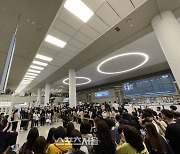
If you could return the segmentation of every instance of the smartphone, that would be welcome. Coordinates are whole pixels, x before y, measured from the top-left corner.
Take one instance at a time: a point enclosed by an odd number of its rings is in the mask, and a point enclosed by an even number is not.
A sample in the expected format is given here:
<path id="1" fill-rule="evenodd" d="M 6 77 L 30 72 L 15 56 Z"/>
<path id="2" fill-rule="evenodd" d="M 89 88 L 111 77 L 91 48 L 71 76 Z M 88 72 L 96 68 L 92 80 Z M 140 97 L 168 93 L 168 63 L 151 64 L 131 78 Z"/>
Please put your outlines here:
<path id="1" fill-rule="evenodd" d="M 146 131 L 144 129 L 140 129 L 141 134 L 144 136 L 146 136 Z"/>
<path id="2" fill-rule="evenodd" d="M 13 144 L 15 145 L 11 145 L 11 147 L 13 150 L 17 150 L 19 148 L 19 144 Z"/>
<path id="3" fill-rule="evenodd" d="M 7 152 L 5 153 L 8 154 L 17 154 L 17 151 L 19 147 L 19 144 L 16 144 L 12 145 L 9 147 Z"/>

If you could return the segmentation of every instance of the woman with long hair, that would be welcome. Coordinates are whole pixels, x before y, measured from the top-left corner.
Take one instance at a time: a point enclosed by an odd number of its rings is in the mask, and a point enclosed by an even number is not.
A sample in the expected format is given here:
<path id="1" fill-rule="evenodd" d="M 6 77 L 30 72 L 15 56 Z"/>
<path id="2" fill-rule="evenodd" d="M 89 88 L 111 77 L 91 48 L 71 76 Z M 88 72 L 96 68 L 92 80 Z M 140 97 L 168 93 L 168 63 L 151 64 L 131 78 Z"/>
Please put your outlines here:
<path id="1" fill-rule="evenodd" d="M 36 139 L 37 139 L 38 136 L 39 138 L 39 132 L 37 128 L 35 127 L 33 128 L 31 128 L 27 136 L 27 142 L 24 143 L 20 150 L 20 153 L 23 154 L 28 150 L 32 151 L 32 148 Z"/>
<path id="2" fill-rule="evenodd" d="M 52 127 L 52 129 L 51 127 L 48 133 L 48 135 L 46 141 L 46 142 L 47 147 L 50 143 L 51 144 L 55 142 L 54 136 L 54 133 L 56 128 L 54 127 Z"/>
<path id="3" fill-rule="evenodd" d="M 33 149 L 34 154 L 45 154 L 46 146 L 46 141 L 44 137 L 45 136 L 39 136 L 35 141 L 32 149 Z"/>
<path id="4" fill-rule="evenodd" d="M 104 120 L 99 120 L 98 122 L 97 120 L 96 126 L 97 130 L 96 134 L 98 139 L 98 144 L 93 146 L 93 150 L 92 152 L 96 154 L 115 154 L 115 147 L 116 147 L 115 143 L 111 137 L 110 129 L 109 128 L 107 124 Z"/>
<path id="5" fill-rule="evenodd" d="M 67 131 L 67 137 L 72 137 L 72 133 L 75 129 L 74 124 L 71 122 L 70 121 L 67 125 L 66 129 Z"/>
<path id="6" fill-rule="evenodd" d="M 135 127 L 127 125 L 125 125 L 122 127 L 122 131 L 118 131 L 123 139 L 124 141 L 124 143 L 120 142 L 122 145 L 121 145 L 116 148 L 117 152 L 117 154 L 125 154 L 123 153 L 132 154 L 149 154 L 147 149 L 144 143 L 143 144 L 143 140 L 140 133 Z"/>
<path id="7" fill-rule="evenodd" d="M 145 122 L 145 126 L 147 133 L 145 139 L 145 143 L 149 152 L 152 154 L 171 154 L 172 152 L 171 148 L 170 147 L 163 137 L 157 132 L 156 128 L 153 123 L 149 122 L 147 122 L 146 124 Z"/>

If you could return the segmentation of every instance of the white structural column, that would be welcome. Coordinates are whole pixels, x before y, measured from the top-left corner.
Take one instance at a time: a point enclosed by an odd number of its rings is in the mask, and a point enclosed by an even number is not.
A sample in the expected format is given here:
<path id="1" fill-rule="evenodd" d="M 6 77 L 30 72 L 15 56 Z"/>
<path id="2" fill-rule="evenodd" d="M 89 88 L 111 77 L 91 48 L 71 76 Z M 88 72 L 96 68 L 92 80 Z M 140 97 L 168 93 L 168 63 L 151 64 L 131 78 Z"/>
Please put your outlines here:
<path id="1" fill-rule="evenodd" d="M 41 103 L 41 88 L 38 88 L 37 101 L 37 105 L 40 105 Z"/>
<path id="2" fill-rule="evenodd" d="M 74 69 L 70 69 L 69 72 L 69 103 L 70 107 L 76 107 L 76 100 L 77 102 L 76 97 L 76 80 L 75 76 L 76 78 L 75 74 L 75 70 Z"/>
<path id="3" fill-rule="evenodd" d="M 45 105 L 46 107 L 49 102 L 50 88 L 50 84 L 46 83 L 45 90 L 45 94 L 44 107 Z"/>
<path id="4" fill-rule="evenodd" d="M 154 18 L 151 23 L 156 35 L 164 53 L 167 60 L 174 76 L 179 87 L 180 89 L 180 68 L 179 70 L 180 64 L 180 26 L 177 20 L 174 15 L 171 11 L 165 11 L 155 17 Z"/>

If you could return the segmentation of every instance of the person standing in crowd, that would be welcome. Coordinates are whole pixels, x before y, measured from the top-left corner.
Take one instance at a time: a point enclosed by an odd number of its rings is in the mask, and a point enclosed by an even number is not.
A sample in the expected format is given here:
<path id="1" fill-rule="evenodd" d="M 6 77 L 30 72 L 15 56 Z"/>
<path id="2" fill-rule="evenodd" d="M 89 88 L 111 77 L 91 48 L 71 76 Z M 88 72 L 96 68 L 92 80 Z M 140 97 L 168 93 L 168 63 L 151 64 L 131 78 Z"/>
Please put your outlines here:
<path id="1" fill-rule="evenodd" d="M 50 110 L 51 116 L 51 124 L 55 123 L 54 122 L 54 114 L 55 114 L 53 109 Z"/>
<path id="2" fill-rule="evenodd" d="M 12 118 L 12 122 L 13 120 L 12 125 L 12 131 L 16 131 L 18 123 L 19 118 L 20 118 L 18 113 L 18 109 L 16 109 L 13 113 Z"/>
<path id="3" fill-rule="evenodd" d="M 9 124 L 5 122 L 6 121 L 1 119 L 0 124 L 0 154 L 4 154 L 3 153 L 8 147 L 9 146 L 14 145 L 12 144 L 16 144 L 16 141 L 18 134 L 17 132 L 6 132 L 8 131 L 4 129 L 7 127 L 5 126 Z M 5 123 L 7 124 L 4 124 Z"/>
<path id="4" fill-rule="evenodd" d="M 39 116 L 38 117 L 38 112 L 36 110 L 33 114 L 34 126 L 38 126 Z"/>
<path id="5" fill-rule="evenodd" d="M 33 150 L 33 146 L 35 142 L 35 141 L 38 137 L 39 136 L 39 132 L 37 128 L 36 127 L 32 127 L 34 128 L 31 128 L 27 136 L 27 142 L 25 142 L 22 146 L 19 151 L 20 154 L 24 154 L 27 153 L 25 152 L 29 150 L 32 151 Z"/>
<path id="6" fill-rule="evenodd" d="M 180 148 L 179 144 L 176 143 L 180 143 L 180 126 L 178 123 L 177 125 L 173 118 L 174 116 L 173 117 L 173 112 L 169 110 L 165 109 L 164 109 L 161 111 L 162 115 L 162 116 L 164 120 L 167 124 L 167 127 L 165 133 L 165 138 L 167 139 L 175 154 L 179 154 L 180 152 Z"/>
<path id="7" fill-rule="evenodd" d="M 45 136 L 40 136 L 38 137 L 37 137 L 33 145 L 32 150 L 34 153 L 35 154 L 45 154 L 46 148 L 46 141 L 44 137 Z"/>
<path id="8" fill-rule="evenodd" d="M 177 108 L 176 106 L 172 105 L 171 104 L 170 109 L 172 112 L 176 112 Z"/>
<path id="9" fill-rule="evenodd" d="M 67 137 L 72 137 L 72 133 L 75 129 L 75 127 L 73 123 L 71 122 L 70 121 L 67 125 L 66 129 L 67 135 Z"/>
<path id="10" fill-rule="evenodd" d="M 72 148 L 72 144 L 67 140 L 65 139 L 66 135 L 66 130 L 62 127 L 61 126 L 57 128 L 56 129 L 54 133 L 55 143 L 49 145 L 47 149 L 46 154 L 51 154 L 64 153 L 68 151 L 68 150 Z"/>
<path id="11" fill-rule="evenodd" d="M 77 152 L 78 150 L 85 153 L 85 154 L 89 154 L 87 147 L 84 145 L 82 145 L 82 136 L 80 132 L 81 131 L 79 131 L 75 129 L 72 131 L 72 137 L 77 140 L 73 140 L 72 144 L 72 148 L 65 154 L 73 154 Z M 76 139 L 77 137 L 78 139 L 79 140 Z"/>
<path id="12" fill-rule="evenodd" d="M 30 113 L 29 109 L 25 109 L 24 118 L 25 119 L 24 122 L 24 130 L 28 130 L 29 121 L 30 117 Z"/>
<path id="13" fill-rule="evenodd" d="M 115 143 L 111 137 L 111 134 L 108 126 L 106 122 L 102 120 L 98 120 L 96 124 L 97 132 L 96 132 L 98 140 L 98 144 L 93 146 L 93 148 L 92 153 L 97 154 L 115 154 L 115 147 L 116 147 Z"/>
<path id="14" fill-rule="evenodd" d="M 155 127 L 151 122 L 147 122 L 146 124 L 145 122 L 145 126 L 147 134 L 146 133 L 145 139 L 145 143 L 149 152 L 152 154 L 173 154 L 173 152 L 170 146 L 167 142 L 165 138 L 158 133 Z"/>
<path id="15" fill-rule="evenodd" d="M 176 122 L 176 124 L 180 124 L 180 112 L 174 112 L 173 115 L 174 113 L 174 118 Z"/>
<path id="16" fill-rule="evenodd" d="M 45 124 L 46 119 L 45 118 L 45 111 L 46 110 L 42 109 L 40 115 L 40 122 L 41 126 L 44 126 Z"/>
<path id="17" fill-rule="evenodd" d="M 117 149 L 117 154 L 149 154 L 147 149 L 144 143 L 143 142 L 143 138 L 142 138 L 140 133 L 135 127 L 127 125 L 124 125 L 121 129 L 120 127 L 118 131 L 121 136 L 121 139 L 120 146 L 117 146 L 116 151 Z"/>
<path id="18" fill-rule="evenodd" d="M 48 133 L 48 135 L 46 141 L 46 145 L 47 147 L 51 144 L 55 143 L 54 135 L 56 128 L 52 127 L 52 129 L 51 127 Z"/>

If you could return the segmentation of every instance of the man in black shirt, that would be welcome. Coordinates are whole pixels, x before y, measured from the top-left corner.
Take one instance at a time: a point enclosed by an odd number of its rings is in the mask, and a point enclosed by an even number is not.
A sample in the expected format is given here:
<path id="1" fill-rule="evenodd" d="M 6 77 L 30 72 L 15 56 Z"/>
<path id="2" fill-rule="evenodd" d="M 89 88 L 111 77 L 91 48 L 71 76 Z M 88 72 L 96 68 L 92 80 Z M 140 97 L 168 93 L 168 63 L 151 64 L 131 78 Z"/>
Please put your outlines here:
<path id="1" fill-rule="evenodd" d="M 167 124 L 166 133 L 165 131 L 165 136 L 169 143 L 171 147 L 175 154 L 180 154 L 180 145 L 179 147 L 180 139 L 180 124 L 178 124 L 174 121 L 173 116 L 174 118 L 173 113 L 173 112 L 169 110 L 165 109 L 163 109 L 162 112 L 161 110 L 162 116 L 164 120 Z"/>

